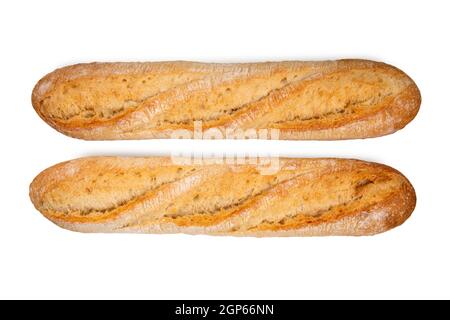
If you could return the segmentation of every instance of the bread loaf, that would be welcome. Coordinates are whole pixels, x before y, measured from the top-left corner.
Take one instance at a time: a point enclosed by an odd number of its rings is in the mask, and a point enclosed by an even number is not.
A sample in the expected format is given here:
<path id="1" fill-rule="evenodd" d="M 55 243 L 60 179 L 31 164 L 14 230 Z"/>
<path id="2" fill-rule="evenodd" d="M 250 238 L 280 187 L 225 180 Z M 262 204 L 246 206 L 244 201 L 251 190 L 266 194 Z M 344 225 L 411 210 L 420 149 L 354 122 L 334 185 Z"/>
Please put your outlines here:
<path id="1" fill-rule="evenodd" d="M 381 63 L 362 60 L 340 60 L 319 62 L 281 62 L 226 64 L 212 64 L 189 62 L 117 63 L 100 63 L 80 64 L 61 68 L 49 74 L 39 81 L 33 90 L 32 99 L 33 106 L 41 118 L 57 130 L 72 137 L 90 140 L 138 139 L 159 138 L 178 138 L 180 131 L 192 134 L 196 123 L 200 123 L 202 132 L 215 128 L 216 132 L 212 137 L 206 134 L 202 138 L 236 138 L 235 130 L 245 131 L 237 138 L 256 138 L 251 134 L 245 134 L 246 130 L 276 129 L 276 139 L 331 140 L 374 137 L 392 133 L 402 128 L 413 119 L 418 111 L 421 100 L 418 88 L 408 76 L 397 68 Z"/>
<path id="2" fill-rule="evenodd" d="M 371 235 L 385 231 L 403 223 L 413 211 L 416 199 L 414 189 L 405 177 L 397 171 L 384 165 L 355 160 L 339 159 L 279 159 L 278 169 L 271 174 L 262 174 L 258 164 L 233 164 L 208 162 L 200 164 L 174 164 L 171 158 L 153 158 L 90 157 L 65 162 L 46 169 L 35 178 L 30 187 L 30 197 L 36 208 L 46 217 L 61 227 L 76 231 L 89 232 L 187 233 L 194 234 L 245 236 L 290 236 Z"/>

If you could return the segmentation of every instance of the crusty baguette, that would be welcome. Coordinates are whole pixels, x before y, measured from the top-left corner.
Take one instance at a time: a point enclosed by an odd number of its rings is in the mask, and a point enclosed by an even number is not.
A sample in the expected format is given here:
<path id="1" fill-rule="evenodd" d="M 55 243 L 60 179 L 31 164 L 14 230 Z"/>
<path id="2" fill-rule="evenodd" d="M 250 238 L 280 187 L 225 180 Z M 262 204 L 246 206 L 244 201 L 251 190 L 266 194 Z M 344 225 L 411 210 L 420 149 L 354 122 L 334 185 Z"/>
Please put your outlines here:
<path id="1" fill-rule="evenodd" d="M 409 217 L 415 206 L 416 199 L 413 187 L 404 176 L 397 171 L 384 165 L 355 160 L 339 159 L 279 159 L 279 170 L 269 175 L 262 175 L 258 165 L 252 164 L 174 164 L 171 158 L 150 158 L 90 157 L 65 162 L 46 169 L 35 178 L 30 187 L 30 197 L 36 208 L 46 217 L 61 227 L 76 231 L 89 232 L 177 233 L 246 236 L 317 236 L 340 235 L 371 235 L 385 231 L 401 224 Z"/>
<path id="2" fill-rule="evenodd" d="M 332 140 L 375 137 L 392 133 L 402 128 L 413 119 L 418 111 L 421 100 L 418 88 L 408 76 L 397 68 L 382 63 L 363 60 L 340 60 L 319 62 L 302 62 L 298 61 L 236 64 L 212 64 L 188 62 L 118 63 L 102 63 L 80 64 L 61 68 L 49 74 L 39 81 L 33 90 L 32 99 L 33 106 L 41 118 L 57 130 L 72 137 L 90 140 L 136 139 L 177 137 L 177 130 L 193 131 L 195 121 L 201 121 L 202 131 L 217 127 L 222 136 L 212 135 L 214 139 L 234 136 L 226 133 L 238 129 L 278 129 L 279 139 L 320 140 Z"/>

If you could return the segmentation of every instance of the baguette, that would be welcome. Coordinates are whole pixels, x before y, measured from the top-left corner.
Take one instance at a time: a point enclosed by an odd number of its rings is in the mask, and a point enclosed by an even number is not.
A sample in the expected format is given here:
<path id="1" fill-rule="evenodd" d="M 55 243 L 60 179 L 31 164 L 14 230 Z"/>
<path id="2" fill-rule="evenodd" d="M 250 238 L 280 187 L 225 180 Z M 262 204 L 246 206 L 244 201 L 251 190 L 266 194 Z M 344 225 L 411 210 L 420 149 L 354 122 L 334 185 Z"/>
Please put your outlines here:
<path id="1" fill-rule="evenodd" d="M 52 72 L 38 82 L 32 93 L 32 104 L 42 119 L 57 130 L 72 137 L 91 140 L 143 139 L 156 138 L 178 138 L 180 133 L 190 133 L 182 137 L 192 138 L 196 122 L 200 124 L 205 139 L 237 138 L 233 134 L 237 129 L 245 132 L 240 138 L 256 138 L 245 130 L 276 129 L 276 139 L 309 140 L 333 140 L 376 137 L 392 133 L 402 128 L 413 119 L 418 111 L 421 101 L 419 90 L 413 81 L 399 69 L 383 63 L 363 60 L 339 60 L 319 62 L 303 62 L 299 61 L 231 64 L 213 64 L 189 62 L 119 63 L 96 63 L 72 65 Z M 214 128 L 216 134 L 208 135 L 206 131 Z"/>
<path id="2" fill-rule="evenodd" d="M 384 165 L 356 160 L 338 159 L 280 159 L 278 172 L 262 175 L 257 165 L 248 163 L 238 164 L 214 163 L 192 164 L 174 164 L 172 158 L 156 157 L 145 158 L 131 157 L 88 157 L 61 163 L 45 170 L 35 178 L 30 187 L 30 197 L 35 207 L 47 218 L 61 227 L 80 232 L 178 233 L 195 234 L 245 236 L 291 236 L 370 235 L 386 231 L 403 223 L 414 210 L 416 199 L 413 187 L 401 173 Z"/>

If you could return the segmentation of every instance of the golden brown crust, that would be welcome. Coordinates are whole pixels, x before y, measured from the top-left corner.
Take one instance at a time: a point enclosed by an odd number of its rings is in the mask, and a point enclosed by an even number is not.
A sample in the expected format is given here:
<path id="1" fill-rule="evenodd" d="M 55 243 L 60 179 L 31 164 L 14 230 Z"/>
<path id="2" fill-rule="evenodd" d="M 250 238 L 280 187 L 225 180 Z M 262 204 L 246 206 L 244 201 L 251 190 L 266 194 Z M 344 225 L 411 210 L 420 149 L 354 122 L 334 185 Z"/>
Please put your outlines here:
<path id="1" fill-rule="evenodd" d="M 30 187 L 30 197 L 36 208 L 51 221 L 67 229 L 85 232 L 115 232 L 178 233 L 245 236 L 314 236 L 337 235 L 367 235 L 379 233 L 400 225 L 410 216 L 415 206 L 415 192 L 408 180 L 396 170 L 383 165 L 355 160 L 339 159 L 281 159 L 276 163 L 279 169 L 265 175 L 258 164 L 216 164 L 209 160 L 208 164 L 174 164 L 171 158 L 144 158 L 90 157 L 61 163 L 45 170 L 35 178 Z"/>
<path id="2" fill-rule="evenodd" d="M 91 140 L 166 138 L 173 137 L 175 129 L 193 131 L 195 121 L 201 121 L 203 130 L 217 128 L 226 139 L 228 130 L 241 129 L 280 129 L 280 139 L 307 139 L 330 140 L 373 137 L 391 133 L 402 128 L 413 119 L 418 111 L 421 100 L 418 88 L 408 76 L 397 68 L 381 63 L 362 60 L 340 60 L 319 62 L 302 62 L 298 61 L 236 64 L 212 64 L 189 62 L 119 63 L 96 63 L 75 65 L 56 70 L 39 81 L 33 90 L 32 99 L 33 106 L 42 119 L 59 131 L 73 137 Z"/>

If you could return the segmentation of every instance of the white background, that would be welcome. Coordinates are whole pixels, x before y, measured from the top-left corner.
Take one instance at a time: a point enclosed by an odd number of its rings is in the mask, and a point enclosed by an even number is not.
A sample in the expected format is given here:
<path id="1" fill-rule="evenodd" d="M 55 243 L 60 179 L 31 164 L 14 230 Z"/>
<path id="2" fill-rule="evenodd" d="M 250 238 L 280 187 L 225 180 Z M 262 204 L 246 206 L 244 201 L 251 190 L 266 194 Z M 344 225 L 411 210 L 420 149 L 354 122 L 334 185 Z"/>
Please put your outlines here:
<path id="1" fill-rule="evenodd" d="M 448 157 L 449 89 L 450 55 L 448 33 L 450 29 L 448 1 L 342 1 L 217 1 L 72 1 L 2 1 L 0 5 L 1 55 L 0 63 L 1 149 L 0 298 L 268 298 L 450 298 L 450 230 Z M 74 233 L 58 228 L 41 216 L 33 207 L 28 196 L 28 184 L 42 170 L 60 161 L 87 155 L 140 155 L 169 154 L 175 150 L 218 151 L 251 150 L 255 152 L 269 151 L 287 156 L 331 156 L 359 158 L 388 164 L 402 171 L 415 186 L 418 199 L 416 210 L 403 226 L 374 237 L 285 238 L 264 239 L 173 235 L 114 235 Z M 390 136 L 366 140 L 323 142 L 281 141 L 136 141 L 90 142 L 71 139 L 51 129 L 35 113 L 30 102 L 31 90 L 38 79 L 55 68 L 78 62 L 156 60 L 244 61 L 330 59 L 335 58 L 365 58 L 384 61 L 402 69 L 414 79 L 421 90 L 423 101 L 419 115 L 406 128 Z"/>

